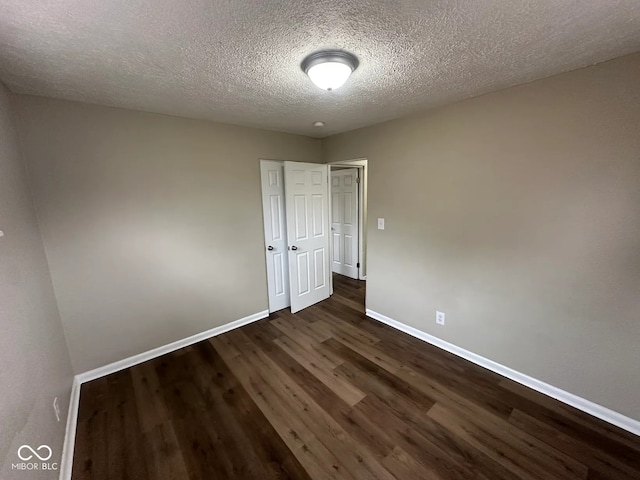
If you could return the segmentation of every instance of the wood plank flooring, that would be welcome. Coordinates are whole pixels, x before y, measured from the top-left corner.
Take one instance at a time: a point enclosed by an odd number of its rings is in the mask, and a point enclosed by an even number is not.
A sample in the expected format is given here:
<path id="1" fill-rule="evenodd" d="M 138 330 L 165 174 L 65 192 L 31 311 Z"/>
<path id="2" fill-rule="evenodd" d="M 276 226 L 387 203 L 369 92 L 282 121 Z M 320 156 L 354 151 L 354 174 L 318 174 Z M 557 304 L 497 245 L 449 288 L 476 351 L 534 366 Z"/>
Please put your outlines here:
<path id="1" fill-rule="evenodd" d="M 285 310 L 252 324 L 82 386 L 73 471 L 73 480 L 217 479 L 474 479 L 489 480 L 512 479 L 640 479 L 640 438 L 368 318 L 364 314 L 364 283 L 335 275 L 335 294 L 328 300 L 294 315 Z"/>

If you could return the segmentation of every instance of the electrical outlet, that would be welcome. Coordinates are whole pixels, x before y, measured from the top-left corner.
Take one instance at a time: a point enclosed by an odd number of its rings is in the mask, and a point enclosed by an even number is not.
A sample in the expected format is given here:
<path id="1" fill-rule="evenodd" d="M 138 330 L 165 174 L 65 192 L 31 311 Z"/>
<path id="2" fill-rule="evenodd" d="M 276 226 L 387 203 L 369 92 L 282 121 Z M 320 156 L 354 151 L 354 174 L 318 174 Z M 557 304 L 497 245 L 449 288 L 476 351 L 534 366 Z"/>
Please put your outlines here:
<path id="1" fill-rule="evenodd" d="M 53 403 L 53 407 L 56 418 L 59 423 L 60 421 L 60 408 L 58 402 L 58 397 L 55 397 Z"/>
<path id="2" fill-rule="evenodd" d="M 380 230 L 384 230 L 385 228 L 385 222 L 384 218 L 378 218 L 378 229 Z"/>
<path id="3" fill-rule="evenodd" d="M 436 323 L 439 325 L 445 325 L 445 314 L 444 312 L 436 311 Z"/>

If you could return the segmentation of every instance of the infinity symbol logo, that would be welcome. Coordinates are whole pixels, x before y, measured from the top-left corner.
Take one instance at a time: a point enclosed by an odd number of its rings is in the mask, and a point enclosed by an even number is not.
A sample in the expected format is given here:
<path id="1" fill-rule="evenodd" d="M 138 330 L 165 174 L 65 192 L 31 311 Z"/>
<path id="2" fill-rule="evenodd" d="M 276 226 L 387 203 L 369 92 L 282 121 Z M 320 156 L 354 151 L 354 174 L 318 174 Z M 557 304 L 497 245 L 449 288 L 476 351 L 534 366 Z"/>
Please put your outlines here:
<path id="1" fill-rule="evenodd" d="M 34 450 L 31 446 L 27 445 L 22 445 L 18 450 L 18 455 L 21 460 L 26 461 L 32 459 L 34 455 L 41 461 L 46 461 L 50 459 L 52 455 L 52 451 L 50 447 L 46 445 L 42 445 Z M 28 452 L 23 457 L 23 451 L 25 450 Z M 46 453 L 41 456 L 42 451 L 43 449 Z"/>

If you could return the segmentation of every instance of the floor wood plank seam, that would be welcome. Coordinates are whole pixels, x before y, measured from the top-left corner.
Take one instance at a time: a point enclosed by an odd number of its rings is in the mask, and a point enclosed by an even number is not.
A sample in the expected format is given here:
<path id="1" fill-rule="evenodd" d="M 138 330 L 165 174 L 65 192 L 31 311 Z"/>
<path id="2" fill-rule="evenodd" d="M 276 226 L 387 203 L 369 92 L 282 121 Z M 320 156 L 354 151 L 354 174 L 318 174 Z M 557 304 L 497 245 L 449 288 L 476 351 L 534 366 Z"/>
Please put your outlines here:
<path id="1" fill-rule="evenodd" d="M 292 315 L 287 309 L 245 326 L 82 385 L 78 411 L 76 449 L 73 459 L 73 480 L 202 480 L 215 479 L 384 480 L 403 479 L 552 480 L 640 480 L 640 443 L 638 437 L 389 326 L 366 317 L 364 306 L 365 283 L 336 275 L 331 299 Z"/>
<path id="2" fill-rule="evenodd" d="M 546 383 L 508 367 L 457 346 L 372 310 L 367 309 L 366 314 L 370 318 L 384 323 L 402 332 L 449 352 L 475 364 L 499 374 L 514 381 L 580 410 L 613 425 L 636 435 L 640 436 L 640 421 L 633 419 L 608 408 Z"/>

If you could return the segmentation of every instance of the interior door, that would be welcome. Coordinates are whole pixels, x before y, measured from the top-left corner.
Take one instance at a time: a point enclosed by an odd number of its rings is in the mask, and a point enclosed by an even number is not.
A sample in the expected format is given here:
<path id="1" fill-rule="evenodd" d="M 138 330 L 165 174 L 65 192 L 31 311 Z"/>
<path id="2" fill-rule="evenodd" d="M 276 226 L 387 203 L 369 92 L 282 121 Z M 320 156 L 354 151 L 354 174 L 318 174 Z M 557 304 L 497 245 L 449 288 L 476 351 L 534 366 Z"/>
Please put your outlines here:
<path id="1" fill-rule="evenodd" d="M 269 311 L 274 312 L 290 306 L 290 293 L 286 227 L 285 202 L 284 166 L 283 162 L 268 161 L 260 161 L 261 173 L 263 213 L 264 222 L 265 249 L 267 272 Z"/>
<path id="2" fill-rule="evenodd" d="M 358 220 L 358 168 L 349 168 L 331 172 L 331 207 L 332 213 L 331 217 L 332 251 L 332 271 L 358 280 L 359 244 L 358 237 L 359 233 Z"/>
<path id="3" fill-rule="evenodd" d="M 291 309 L 294 313 L 329 297 L 330 293 L 329 225 L 328 204 L 328 165 L 293 162 L 285 162 L 285 190 L 288 246 L 289 250 L 289 274 L 291 293 Z"/>

